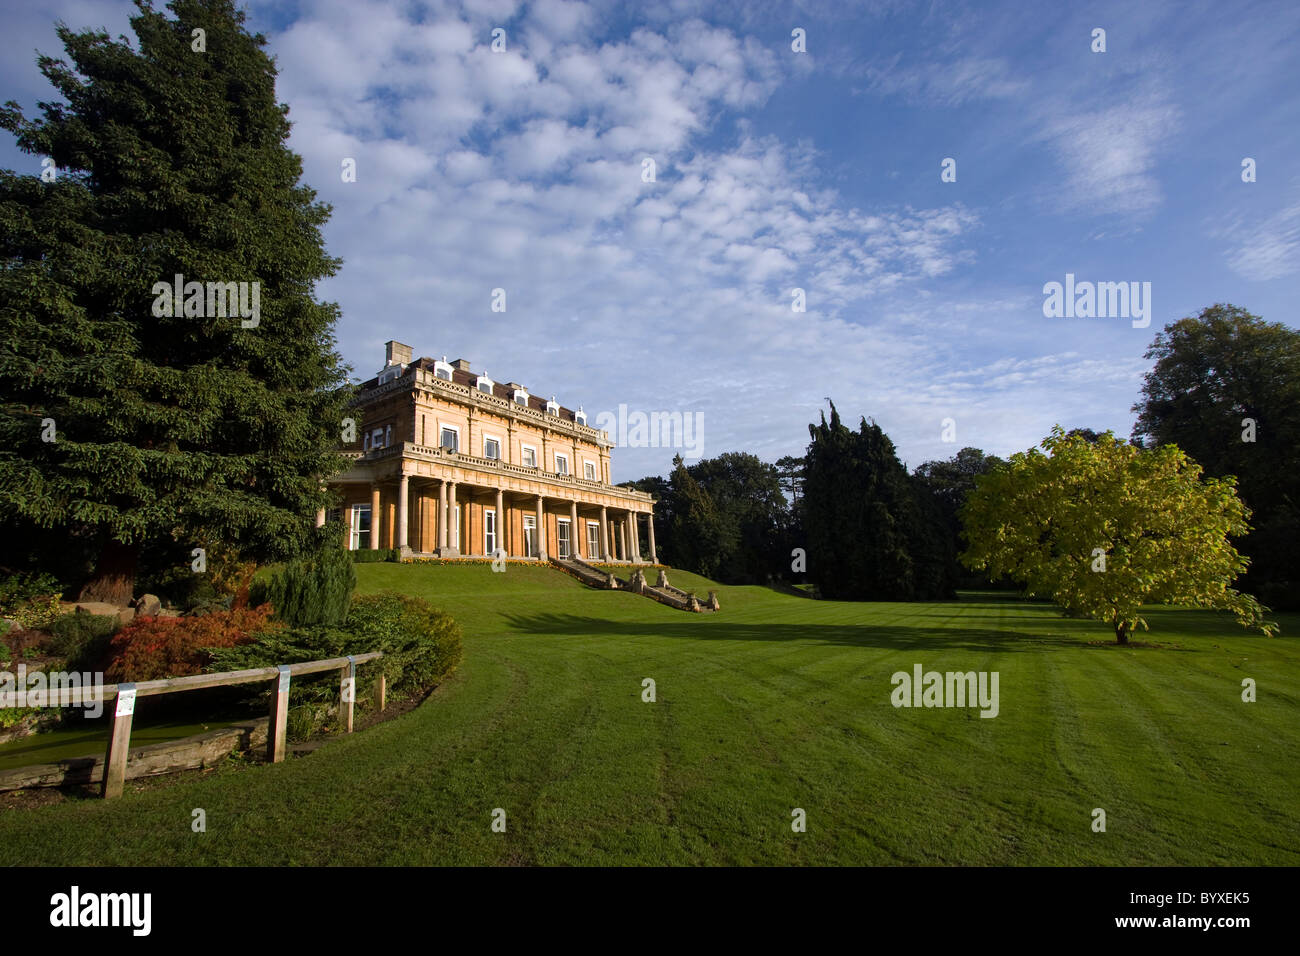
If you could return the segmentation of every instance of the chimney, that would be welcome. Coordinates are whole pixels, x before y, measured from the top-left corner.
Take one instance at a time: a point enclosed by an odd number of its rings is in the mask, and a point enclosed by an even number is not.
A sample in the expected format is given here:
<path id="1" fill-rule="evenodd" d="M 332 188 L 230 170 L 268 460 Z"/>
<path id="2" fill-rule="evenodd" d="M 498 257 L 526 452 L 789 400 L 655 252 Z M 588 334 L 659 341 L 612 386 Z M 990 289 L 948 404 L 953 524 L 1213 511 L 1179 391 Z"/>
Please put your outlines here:
<path id="1" fill-rule="evenodd" d="M 454 369 L 466 372 L 470 372 L 470 364 L 468 360 L 458 358 L 458 359 L 451 363 Z"/>
<path id="2" fill-rule="evenodd" d="M 386 343 L 386 367 L 397 365 L 406 365 L 410 363 L 412 356 L 412 347 L 391 340 Z"/>

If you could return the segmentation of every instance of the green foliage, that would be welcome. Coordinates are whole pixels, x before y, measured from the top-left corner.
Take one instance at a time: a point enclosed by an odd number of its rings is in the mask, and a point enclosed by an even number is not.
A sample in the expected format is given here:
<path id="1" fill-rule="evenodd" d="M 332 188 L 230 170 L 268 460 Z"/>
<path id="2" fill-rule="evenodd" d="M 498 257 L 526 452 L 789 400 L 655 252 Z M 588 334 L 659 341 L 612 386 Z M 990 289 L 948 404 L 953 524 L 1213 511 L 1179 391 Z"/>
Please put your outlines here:
<path id="1" fill-rule="evenodd" d="M 428 690 L 449 676 L 462 660 L 461 629 L 449 615 L 419 598 L 388 591 L 355 598 L 344 627 L 326 626 L 294 627 L 263 635 L 255 644 L 214 651 L 212 670 L 226 670 L 270 666 L 382 651 L 386 657 L 370 667 L 382 667 L 391 693 L 400 698 Z M 326 700 L 338 688 L 327 683 L 312 690 L 304 689 L 302 700 Z"/>
<path id="2" fill-rule="evenodd" d="M 892 442 L 879 426 L 862 420 L 857 433 L 843 425 L 832 402 L 831 421 L 809 426 L 811 441 L 807 451 L 803 482 L 802 517 L 807 544 L 808 573 L 822 597 L 835 600 L 926 600 L 951 596 L 955 574 L 955 560 L 937 509 L 923 486 L 913 481 L 899 461 Z"/>
<path id="3" fill-rule="evenodd" d="M 172 17 L 143 3 L 131 22 L 137 40 L 56 28 L 71 63 L 41 55 L 38 66 L 56 90 L 30 121 L 12 101 L 0 110 L 0 123 L 26 155 L 53 157 L 57 180 L 0 170 L 0 335 L 0 516 L 28 536 L 32 528 L 60 529 L 74 542 L 119 543 L 124 552 L 104 551 L 96 576 L 116 597 L 129 593 L 139 546 L 160 540 L 240 542 L 253 558 L 279 558 L 299 551 L 310 533 L 313 513 L 332 502 L 321 480 L 346 466 L 337 444 L 348 391 L 333 332 L 338 307 L 315 301 L 313 288 L 340 265 L 324 251 L 321 230 L 330 213 L 300 181 L 301 159 L 288 149 L 289 117 L 275 97 L 275 66 L 231 0 L 172 0 Z M 154 286 L 181 274 L 186 282 L 259 282 L 260 314 L 257 327 L 243 327 L 243 316 L 156 316 Z M 191 51 L 192 29 L 206 32 L 206 53 Z M 53 419 L 57 441 L 42 441 L 44 420 Z"/>
<path id="4" fill-rule="evenodd" d="M 1228 540 L 1246 533 L 1248 511 L 1235 494 L 1233 478 L 1201 480 L 1201 468 L 1173 444 L 1145 451 L 1107 433 L 1091 443 L 1082 435 L 1067 436 L 1058 425 L 1042 444 L 1047 456 L 1032 448 L 980 478 L 962 513 L 970 548 L 962 557 L 967 566 L 1022 582 L 1030 594 L 1049 598 L 1069 611 L 1106 621 L 1114 628 L 1118 643 L 1125 643 L 1131 630 L 1148 625 L 1139 612 L 1143 603 L 1169 603 L 1233 611 L 1240 624 L 1273 634 L 1277 626 L 1263 621 L 1264 609 L 1251 597 L 1228 587 L 1247 564 Z"/>
<path id="5" fill-rule="evenodd" d="M 972 447 L 965 447 L 948 460 L 926 461 L 913 472 L 913 480 L 926 491 L 933 502 L 945 532 L 945 549 L 955 556 L 964 546 L 961 535 L 960 510 L 975 486 L 977 477 L 988 472 L 1001 463 L 1001 459 Z M 964 583 L 980 586 L 986 582 L 978 578 Z"/>
<path id="6" fill-rule="evenodd" d="M 251 599 L 254 604 L 271 603 L 278 619 L 292 626 L 341 625 L 348 617 L 351 595 L 357 579 L 354 564 L 348 552 L 336 546 L 322 548 L 310 557 L 295 559 L 272 573 L 268 581 L 255 581 L 250 588 Z"/>
<path id="7" fill-rule="evenodd" d="M 1300 332 L 1280 323 L 1269 323 L 1237 306 L 1218 304 L 1165 327 L 1145 355 L 1156 363 L 1146 376 L 1140 401 L 1133 407 L 1138 416 L 1133 436 L 1149 445 L 1175 444 L 1196 460 L 1210 477 L 1236 476 L 1239 494 L 1251 511 L 1255 530 L 1237 543 L 1251 563 L 1240 585 L 1279 607 L 1300 606 L 1300 464 Z M 1254 436 L 1248 436 L 1244 419 L 1254 421 Z"/>
<path id="8" fill-rule="evenodd" d="M 0 578 L 0 616 L 14 619 L 22 628 L 47 630 L 61 614 L 60 605 L 60 584 L 54 577 L 46 573 L 20 572 Z"/>
<path id="9" fill-rule="evenodd" d="M 50 650 L 65 659 L 67 670 L 102 670 L 111 640 L 121 626 L 117 616 L 70 613 L 61 616 L 51 626 Z"/>
<path id="10" fill-rule="evenodd" d="M 355 563 L 392 562 L 400 561 L 400 549 L 366 549 L 356 549 L 348 552 Z"/>
<path id="11" fill-rule="evenodd" d="M 653 494 L 657 500 L 654 515 L 658 556 L 663 563 L 732 584 L 762 583 L 787 571 L 791 522 L 790 507 L 781 490 L 781 478 L 775 466 L 747 453 L 731 452 L 687 466 L 677 455 L 670 478 L 648 477 L 622 485 Z"/>

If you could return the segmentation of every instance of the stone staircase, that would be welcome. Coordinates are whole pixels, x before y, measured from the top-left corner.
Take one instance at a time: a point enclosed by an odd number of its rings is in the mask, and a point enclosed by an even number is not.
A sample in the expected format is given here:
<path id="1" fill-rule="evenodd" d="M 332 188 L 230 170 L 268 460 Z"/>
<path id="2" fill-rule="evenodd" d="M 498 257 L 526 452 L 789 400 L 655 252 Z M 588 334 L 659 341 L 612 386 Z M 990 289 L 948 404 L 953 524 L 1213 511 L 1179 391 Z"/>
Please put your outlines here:
<path id="1" fill-rule="evenodd" d="M 596 567 L 576 556 L 561 558 L 550 556 L 549 563 L 554 567 L 569 574 L 590 587 L 609 590 L 627 590 L 680 610 L 703 613 L 716 611 L 720 609 L 716 591 L 710 590 L 706 601 L 701 602 L 695 594 L 672 586 L 668 582 L 666 572 L 661 568 L 654 586 L 648 583 L 641 568 L 634 566 L 632 576 L 626 580 Z"/>

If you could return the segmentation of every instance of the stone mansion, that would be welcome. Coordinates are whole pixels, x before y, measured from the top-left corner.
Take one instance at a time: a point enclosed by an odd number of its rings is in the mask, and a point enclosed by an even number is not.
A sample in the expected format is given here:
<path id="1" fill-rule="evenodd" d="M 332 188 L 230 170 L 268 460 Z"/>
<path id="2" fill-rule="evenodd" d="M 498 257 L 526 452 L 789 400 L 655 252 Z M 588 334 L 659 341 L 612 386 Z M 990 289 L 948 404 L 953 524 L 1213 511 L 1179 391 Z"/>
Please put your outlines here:
<path id="1" fill-rule="evenodd" d="M 607 432 L 590 427 L 581 406 L 575 411 L 539 397 L 517 382 L 498 383 L 483 373 L 473 374 L 466 360 L 412 359 L 412 347 L 390 340 L 383 370 L 361 386 L 356 405 L 356 440 L 343 446 L 352 463 L 347 471 L 329 481 L 342 500 L 333 516 L 343 520 L 347 548 L 397 548 L 403 556 L 507 556 L 517 558 L 579 557 L 591 561 L 657 562 L 651 495 L 611 485 L 611 444 Z"/>

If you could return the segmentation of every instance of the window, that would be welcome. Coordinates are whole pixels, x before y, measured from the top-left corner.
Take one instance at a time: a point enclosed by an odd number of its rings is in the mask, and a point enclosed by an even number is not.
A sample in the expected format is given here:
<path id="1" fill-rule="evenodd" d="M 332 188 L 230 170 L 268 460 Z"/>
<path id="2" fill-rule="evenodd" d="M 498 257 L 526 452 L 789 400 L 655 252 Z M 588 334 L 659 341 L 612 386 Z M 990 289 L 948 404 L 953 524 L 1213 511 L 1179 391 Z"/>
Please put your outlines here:
<path id="1" fill-rule="evenodd" d="M 524 529 L 525 556 L 529 557 L 538 557 L 537 540 L 537 527 L 535 515 L 525 515 L 523 519 Z"/>
<path id="2" fill-rule="evenodd" d="M 384 439 L 384 447 L 390 446 L 392 442 L 392 424 L 385 426 Z"/>
<path id="3" fill-rule="evenodd" d="M 401 373 L 401 366 L 392 366 L 383 370 L 378 377 L 378 385 L 383 385 L 398 378 Z"/>
<path id="4" fill-rule="evenodd" d="M 372 449 L 383 447 L 382 441 L 384 433 L 383 429 L 377 428 L 371 432 L 371 445 Z"/>
<path id="5" fill-rule="evenodd" d="M 557 474 L 564 475 L 569 474 L 568 457 L 559 453 L 555 453 L 555 470 Z"/>
<path id="6" fill-rule="evenodd" d="M 500 439 L 494 438 L 484 437 L 484 442 L 483 457 L 489 459 L 500 459 Z"/>
<path id="7" fill-rule="evenodd" d="M 493 389 L 494 385 L 493 381 L 484 374 L 477 377 L 476 382 L 476 386 L 480 391 L 490 395 L 493 394 Z"/>
<path id="8" fill-rule="evenodd" d="M 600 541 L 600 526 L 598 521 L 589 521 L 587 524 L 587 556 L 588 560 L 600 560 L 601 556 Z"/>
<path id="9" fill-rule="evenodd" d="M 371 437 L 369 431 L 363 435 L 363 451 L 368 452 L 370 449 L 370 445 Z"/>
<path id="10" fill-rule="evenodd" d="M 515 403 L 525 406 L 528 406 L 529 402 L 529 396 L 526 390 L 516 388 L 513 394 L 513 399 Z"/>
<path id="11" fill-rule="evenodd" d="M 453 368 L 446 360 L 446 355 L 441 360 L 434 363 L 435 377 L 447 381 L 453 381 Z"/>
<path id="12" fill-rule="evenodd" d="M 533 446 L 521 445 L 522 457 L 522 463 L 524 467 L 534 468 L 538 467 L 537 462 L 537 455 L 536 450 Z"/>
<path id="13" fill-rule="evenodd" d="M 497 548 L 496 511 L 493 509 L 484 509 L 484 554 L 488 556 L 494 556 Z"/>
<path id="14" fill-rule="evenodd" d="M 369 534 L 371 526 L 371 504 L 354 504 L 351 509 L 350 540 L 350 550 L 357 550 L 369 547 Z"/>
<path id="15" fill-rule="evenodd" d="M 596 481 L 596 467 L 594 463 L 590 461 L 584 461 L 584 477 L 590 481 Z"/>
<path id="16" fill-rule="evenodd" d="M 454 452 L 458 452 L 458 430 L 453 427 L 442 426 L 441 431 L 440 445 L 443 449 Z"/>
<path id="17" fill-rule="evenodd" d="M 423 445 L 426 443 L 427 435 L 426 429 L 427 425 L 426 416 L 421 415 L 421 437 L 420 444 Z"/>
<path id="18" fill-rule="evenodd" d="M 560 407 L 553 395 L 549 402 L 547 402 L 546 409 L 547 414 L 559 416 L 560 411 Z"/>
<path id="19" fill-rule="evenodd" d="M 586 425 L 587 423 L 587 417 L 585 412 L 580 405 L 574 417 L 576 423 Z"/>
<path id="20" fill-rule="evenodd" d="M 561 558 L 566 558 L 571 556 L 571 534 L 570 519 L 557 519 L 557 538 L 558 556 Z"/>

